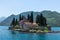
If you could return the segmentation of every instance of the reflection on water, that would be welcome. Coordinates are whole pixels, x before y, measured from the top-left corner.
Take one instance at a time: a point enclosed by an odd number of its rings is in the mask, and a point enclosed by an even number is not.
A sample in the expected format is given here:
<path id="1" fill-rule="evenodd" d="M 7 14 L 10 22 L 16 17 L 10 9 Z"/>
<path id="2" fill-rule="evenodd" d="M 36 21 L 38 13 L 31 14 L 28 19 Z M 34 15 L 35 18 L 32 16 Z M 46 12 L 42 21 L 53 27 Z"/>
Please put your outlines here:
<path id="1" fill-rule="evenodd" d="M 17 33 L 13 30 L 9 31 L 13 34 L 15 34 Z"/>
<path id="2" fill-rule="evenodd" d="M 44 34 L 36 33 L 26 33 L 14 31 L 8 30 L 8 26 L 0 26 L 0 40 L 60 40 L 60 33 L 48 33 Z M 54 28 L 54 30 L 55 30 L 55 29 Z"/>

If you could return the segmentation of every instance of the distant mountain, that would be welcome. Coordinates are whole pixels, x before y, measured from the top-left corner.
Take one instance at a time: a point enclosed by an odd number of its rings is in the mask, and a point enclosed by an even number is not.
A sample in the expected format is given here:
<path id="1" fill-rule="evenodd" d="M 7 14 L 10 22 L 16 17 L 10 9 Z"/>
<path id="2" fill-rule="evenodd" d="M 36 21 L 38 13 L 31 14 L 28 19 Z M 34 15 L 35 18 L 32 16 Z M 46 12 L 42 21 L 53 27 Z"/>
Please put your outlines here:
<path id="1" fill-rule="evenodd" d="M 0 17 L 0 24 L 5 18 L 7 17 Z"/>
<path id="2" fill-rule="evenodd" d="M 12 20 L 15 16 L 16 15 L 12 15 L 8 17 L 0 23 L 0 25 L 5 26 L 9 26 L 10 25 Z"/>
<path id="3" fill-rule="evenodd" d="M 41 12 L 33 12 L 34 16 L 34 22 L 35 20 L 35 19 L 37 15 L 37 14 L 41 14 L 42 13 L 45 18 L 46 16 L 47 22 L 47 24 L 51 26 L 60 26 L 60 13 L 59 13 L 55 11 L 49 11 L 45 10 Z M 31 11 L 27 11 L 29 12 L 24 12 L 17 15 L 12 15 L 10 16 L 0 23 L 0 25 L 8 25 L 9 26 L 10 25 L 13 18 L 14 17 L 18 19 L 19 21 L 18 17 L 19 19 L 19 16 L 20 14 L 25 16 L 26 18 L 27 16 L 27 14 L 31 14 Z"/>

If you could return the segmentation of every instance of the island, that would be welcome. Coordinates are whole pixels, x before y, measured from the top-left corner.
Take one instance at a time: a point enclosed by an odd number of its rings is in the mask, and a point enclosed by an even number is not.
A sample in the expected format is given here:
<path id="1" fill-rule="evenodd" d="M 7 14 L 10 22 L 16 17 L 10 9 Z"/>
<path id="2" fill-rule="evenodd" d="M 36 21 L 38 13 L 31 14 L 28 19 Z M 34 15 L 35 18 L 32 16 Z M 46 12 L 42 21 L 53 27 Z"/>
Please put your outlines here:
<path id="1" fill-rule="evenodd" d="M 18 21 L 16 18 L 13 18 L 13 19 L 9 28 L 9 30 L 14 30 L 22 32 L 26 32 L 37 33 L 42 33 L 51 32 L 51 27 L 47 25 L 47 22 L 45 21 L 47 21 L 45 17 L 44 17 L 42 13 L 37 15 L 35 19 L 34 21 L 34 19 L 33 10 L 30 15 L 29 13 L 26 17 L 20 14 L 19 19 Z"/>

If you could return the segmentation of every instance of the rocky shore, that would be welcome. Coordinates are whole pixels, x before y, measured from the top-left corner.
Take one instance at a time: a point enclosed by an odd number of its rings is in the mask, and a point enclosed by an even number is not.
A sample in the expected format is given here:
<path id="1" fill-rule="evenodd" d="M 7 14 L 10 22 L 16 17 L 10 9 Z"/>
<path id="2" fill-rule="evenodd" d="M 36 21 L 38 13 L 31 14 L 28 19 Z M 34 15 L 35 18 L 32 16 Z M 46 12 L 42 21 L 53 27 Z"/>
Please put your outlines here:
<path id="1" fill-rule="evenodd" d="M 60 31 L 47 31 L 35 30 L 30 30 L 18 29 L 9 29 L 12 30 L 21 32 L 32 33 L 60 33 Z"/>

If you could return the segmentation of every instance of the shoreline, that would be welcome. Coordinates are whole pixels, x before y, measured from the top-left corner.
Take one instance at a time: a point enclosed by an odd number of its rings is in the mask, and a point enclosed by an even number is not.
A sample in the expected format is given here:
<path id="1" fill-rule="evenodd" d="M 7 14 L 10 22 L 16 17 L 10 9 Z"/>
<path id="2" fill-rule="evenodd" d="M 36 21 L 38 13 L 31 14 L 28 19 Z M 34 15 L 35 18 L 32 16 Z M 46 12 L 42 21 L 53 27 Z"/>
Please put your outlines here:
<path id="1" fill-rule="evenodd" d="M 60 31 L 38 31 L 40 32 L 34 31 L 25 30 L 17 29 L 8 29 L 10 30 L 22 32 L 27 33 L 60 33 Z"/>

